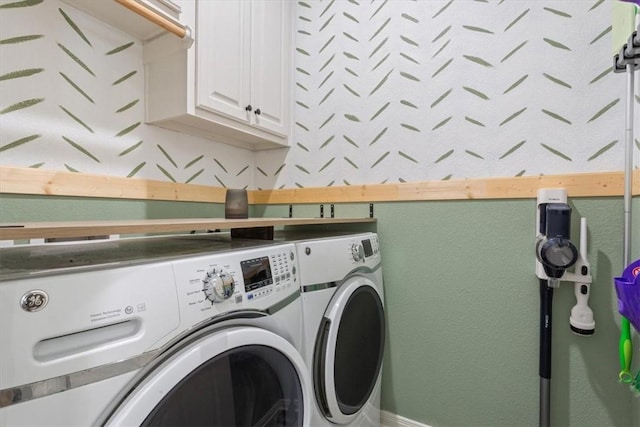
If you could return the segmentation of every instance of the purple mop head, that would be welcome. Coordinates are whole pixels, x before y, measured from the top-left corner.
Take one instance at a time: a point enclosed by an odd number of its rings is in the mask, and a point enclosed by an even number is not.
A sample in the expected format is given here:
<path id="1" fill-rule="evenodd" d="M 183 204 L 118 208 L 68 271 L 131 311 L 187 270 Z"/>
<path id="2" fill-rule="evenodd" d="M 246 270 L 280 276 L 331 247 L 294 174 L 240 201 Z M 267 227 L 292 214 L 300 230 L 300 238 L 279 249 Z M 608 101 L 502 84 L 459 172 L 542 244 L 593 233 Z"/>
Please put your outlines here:
<path id="1" fill-rule="evenodd" d="M 640 259 L 629 265 L 623 272 L 622 276 L 614 279 L 618 302 L 619 313 L 626 317 L 637 331 L 640 332 Z"/>
<path id="2" fill-rule="evenodd" d="M 640 0 L 619 0 L 623 2 L 633 3 L 640 7 Z"/>

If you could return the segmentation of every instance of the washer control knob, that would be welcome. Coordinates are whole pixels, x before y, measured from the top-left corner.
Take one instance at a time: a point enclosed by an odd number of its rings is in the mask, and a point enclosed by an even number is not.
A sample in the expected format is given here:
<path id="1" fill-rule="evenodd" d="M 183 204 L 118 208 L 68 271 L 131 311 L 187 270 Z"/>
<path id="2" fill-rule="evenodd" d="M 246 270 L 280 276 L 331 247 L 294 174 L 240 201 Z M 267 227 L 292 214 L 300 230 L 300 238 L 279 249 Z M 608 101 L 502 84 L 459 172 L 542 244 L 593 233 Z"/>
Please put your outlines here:
<path id="1" fill-rule="evenodd" d="M 362 244 L 360 243 L 353 243 L 351 247 L 351 252 L 353 259 L 357 262 L 364 261 L 365 257 L 364 248 Z"/>
<path id="2" fill-rule="evenodd" d="M 203 291 L 207 299 L 212 302 L 221 302 L 229 298 L 233 295 L 235 288 L 235 282 L 232 276 L 222 269 L 213 269 L 212 271 L 208 272 L 203 280 Z"/>

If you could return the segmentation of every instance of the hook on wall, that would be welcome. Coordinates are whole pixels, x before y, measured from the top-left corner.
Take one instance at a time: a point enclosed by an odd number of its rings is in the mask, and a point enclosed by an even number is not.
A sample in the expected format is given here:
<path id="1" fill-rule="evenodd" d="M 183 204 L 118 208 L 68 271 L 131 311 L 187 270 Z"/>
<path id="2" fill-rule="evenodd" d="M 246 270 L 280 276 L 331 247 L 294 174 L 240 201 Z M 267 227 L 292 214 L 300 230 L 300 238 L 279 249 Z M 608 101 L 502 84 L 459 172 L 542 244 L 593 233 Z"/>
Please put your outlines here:
<path id="1" fill-rule="evenodd" d="M 630 36 L 627 42 L 622 47 L 619 52 L 614 55 L 614 64 L 613 71 L 616 73 L 622 73 L 628 71 L 627 66 L 631 65 L 634 72 L 640 69 L 640 30 L 636 29 Z"/>

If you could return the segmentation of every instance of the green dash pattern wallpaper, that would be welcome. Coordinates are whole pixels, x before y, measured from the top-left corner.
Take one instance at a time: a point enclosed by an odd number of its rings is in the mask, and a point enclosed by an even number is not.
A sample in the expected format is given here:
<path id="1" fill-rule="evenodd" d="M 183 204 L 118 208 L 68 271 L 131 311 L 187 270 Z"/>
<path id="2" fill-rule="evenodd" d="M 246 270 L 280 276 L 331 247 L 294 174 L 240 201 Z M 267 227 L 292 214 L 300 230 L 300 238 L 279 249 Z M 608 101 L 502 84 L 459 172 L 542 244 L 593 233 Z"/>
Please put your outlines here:
<path id="1" fill-rule="evenodd" d="M 0 0 L 0 164 L 5 165 L 231 187 L 268 189 L 396 182 L 623 170 L 625 77 L 612 72 L 611 40 L 613 0 L 302 0 L 295 2 L 292 84 L 294 92 L 290 148 L 254 152 L 144 124 L 144 73 L 141 42 L 57 0 Z M 634 150 L 640 158 L 640 143 L 636 135 Z M 635 95 L 636 110 L 640 110 L 640 96 Z M 177 0 L 186 7 L 193 2 Z"/>
<path id="2" fill-rule="evenodd" d="M 141 178 L 239 188 L 250 187 L 253 181 L 253 157 L 245 150 L 144 124 L 144 73 L 141 42 L 57 0 L 0 1 L 0 164 L 5 165 Z"/>
<path id="3" fill-rule="evenodd" d="M 545 1 L 501 0 L 374 0 L 306 0 L 297 2 L 296 14 L 294 139 L 285 159 L 276 152 L 258 153 L 256 164 L 265 171 L 279 171 L 279 175 L 256 173 L 257 186 L 266 188 L 321 186 L 507 176 L 623 170 L 623 160 L 626 77 L 612 73 L 612 0 Z M 635 149 L 638 154 L 640 143 L 636 136 Z M 636 96 L 637 111 L 640 98 Z"/>

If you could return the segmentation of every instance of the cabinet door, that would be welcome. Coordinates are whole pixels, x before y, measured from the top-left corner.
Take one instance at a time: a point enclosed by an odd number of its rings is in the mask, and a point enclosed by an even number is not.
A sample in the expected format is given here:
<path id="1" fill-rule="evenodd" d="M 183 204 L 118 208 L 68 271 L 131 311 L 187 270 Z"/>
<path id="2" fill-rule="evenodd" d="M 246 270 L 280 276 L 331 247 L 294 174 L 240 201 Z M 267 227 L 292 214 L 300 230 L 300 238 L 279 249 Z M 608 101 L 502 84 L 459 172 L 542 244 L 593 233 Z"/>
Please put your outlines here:
<path id="1" fill-rule="evenodd" d="M 252 33 L 251 44 L 251 103 L 254 108 L 252 120 L 255 126 L 270 132 L 286 136 L 289 130 L 290 88 L 291 56 L 292 2 L 287 0 L 273 1 L 258 0 L 251 2 L 251 29 Z M 256 114 L 258 108 L 260 113 Z"/>
<path id="2" fill-rule="evenodd" d="M 245 109 L 250 102 L 250 35 L 251 13 L 250 1 L 197 1 L 196 12 L 196 78 L 195 87 L 197 107 L 247 122 L 251 116 Z"/>

